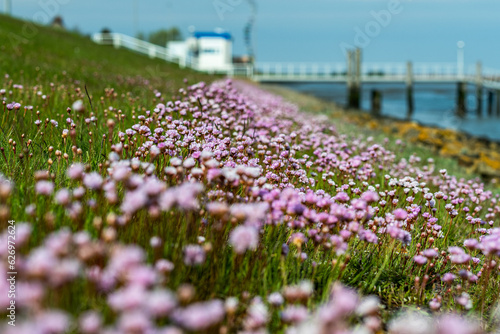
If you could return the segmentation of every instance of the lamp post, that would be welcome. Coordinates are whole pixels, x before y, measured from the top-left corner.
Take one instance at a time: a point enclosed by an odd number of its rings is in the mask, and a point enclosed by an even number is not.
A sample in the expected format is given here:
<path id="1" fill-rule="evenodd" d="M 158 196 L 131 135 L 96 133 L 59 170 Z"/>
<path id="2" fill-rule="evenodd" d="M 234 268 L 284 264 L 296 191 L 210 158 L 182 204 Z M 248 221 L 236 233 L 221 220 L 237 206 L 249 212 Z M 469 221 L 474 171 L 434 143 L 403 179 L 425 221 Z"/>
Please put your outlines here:
<path id="1" fill-rule="evenodd" d="M 464 51 L 465 43 L 462 41 L 458 41 L 457 44 L 458 49 L 457 50 L 457 74 L 458 78 L 457 89 L 457 115 L 460 117 L 464 117 L 466 113 L 466 87 L 464 77 Z"/>
<path id="2" fill-rule="evenodd" d="M 139 22 L 138 15 L 138 5 L 137 0 L 133 0 L 133 19 L 134 33 L 136 37 L 137 37 L 139 33 L 139 29 L 138 20 Z"/>
<path id="3" fill-rule="evenodd" d="M 4 0 L 4 13 L 7 15 L 11 15 L 11 0 Z"/>
<path id="4" fill-rule="evenodd" d="M 463 80 L 464 78 L 464 51 L 465 43 L 462 41 L 458 41 L 457 44 L 457 74 L 460 80 Z"/>

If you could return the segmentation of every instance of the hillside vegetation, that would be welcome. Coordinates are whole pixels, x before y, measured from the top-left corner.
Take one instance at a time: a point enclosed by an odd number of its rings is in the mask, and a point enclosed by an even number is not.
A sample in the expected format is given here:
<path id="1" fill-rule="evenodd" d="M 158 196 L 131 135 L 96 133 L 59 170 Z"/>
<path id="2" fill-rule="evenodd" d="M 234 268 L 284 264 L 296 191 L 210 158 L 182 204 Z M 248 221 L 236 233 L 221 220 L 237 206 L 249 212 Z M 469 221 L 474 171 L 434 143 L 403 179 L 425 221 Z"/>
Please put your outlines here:
<path id="1" fill-rule="evenodd" d="M 454 176 L 463 172 L 454 161 L 435 157 L 420 147 L 328 117 L 328 111 L 304 103 L 305 112 L 283 98 L 246 82 L 205 76 L 122 50 L 95 45 L 85 37 L 37 26 L 37 35 L 12 44 L 12 34 L 22 34 L 23 21 L 0 17 L 1 68 L 0 95 L 3 110 L 0 119 L 0 308 L 2 333 L 347 333 L 402 333 L 471 334 L 499 330 L 500 197 L 478 178 Z"/>

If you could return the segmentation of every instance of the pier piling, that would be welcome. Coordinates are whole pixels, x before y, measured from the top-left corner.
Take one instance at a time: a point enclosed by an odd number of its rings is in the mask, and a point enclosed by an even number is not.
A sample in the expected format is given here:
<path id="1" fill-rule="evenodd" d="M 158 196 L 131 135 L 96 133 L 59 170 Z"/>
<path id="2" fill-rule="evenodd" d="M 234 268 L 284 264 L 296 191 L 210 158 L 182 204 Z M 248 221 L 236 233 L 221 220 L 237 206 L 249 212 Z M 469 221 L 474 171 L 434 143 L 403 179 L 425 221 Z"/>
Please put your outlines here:
<path id="1" fill-rule="evenodd" d="M 497 98 L 496 99 L 496 113 L 499 118 L 500 116 L 500 90 L 497 90 L 496 93 Z"/>
<path id="2" fill-rule="evenodd" d="M 355 51 L 349 50 L 347 54 L 347 79 L 348 99 L 347 104 L 350 109 L 360 109 L 361 89 L 361 49 L 357 48 Z"/>
<path id="3" fill-rule="evenodd" d="M 371 93 L 371 114 L 377 117 L 381 115 L 381 104 L 382 96 L 380 91 L 378 90 L 372 90 Z"/>
<path id="4" fill-rule="evenodd" d="M 411 120 L 414 111 L 414 107 L 413 86 L 413 67 L 411 62 L 407 62 L 406 82 L 406 86 L 407 114 L 407 118 Z"/>
<path id="5" fill-rule="evenodd" d="M 477 115 L 480 116 L 482 115 L 483 96 L 483 92 L 482 71 L 482 66 L 481 62 L 477 62 L 476 67 L 476 90 L 477 110 Z"/>
<path id="6" fill-rule="evenodd" d="M 464 117 L 466 113 L 466 83 L 463 81 L 459 81 L 457 84 L 457 108 L 456 112 L 459 117 Z"/>
<path id="7" fill-rule="evenodd" d="M 493 107 L 494 93 L 492 91 L 488 91 L 487 104 L 487 112 L 488 116 L 492 116 L 493 112 Z"/>

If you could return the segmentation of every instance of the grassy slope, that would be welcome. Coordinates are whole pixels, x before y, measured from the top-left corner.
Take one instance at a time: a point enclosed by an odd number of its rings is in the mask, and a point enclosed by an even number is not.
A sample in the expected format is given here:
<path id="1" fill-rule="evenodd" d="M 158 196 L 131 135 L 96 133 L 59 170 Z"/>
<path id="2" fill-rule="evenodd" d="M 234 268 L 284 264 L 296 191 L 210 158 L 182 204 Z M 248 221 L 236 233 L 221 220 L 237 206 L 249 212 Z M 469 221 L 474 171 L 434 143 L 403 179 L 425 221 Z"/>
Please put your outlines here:
<path id="1" fill-rule="evenodd" d="M 103 46 L 95 44 L 88 38 L 72 33 L 24 22 L 10 17 L 0 15 L 0 52 L 1 56 L 0 73 L 9 75 L 15 84 L 46 84 L 51 82 L 64 83 L 70 79 L 79 81 L 81 89 L 86 83 L 89 93 L 102 91 L 108 87 L 115 87 L 125 91 L 134 91 L 134 79 L 138 77 L 149 80 L 152 86 L 165 92 L 174 93 L 182 84 L 182 79 L 187 78 L 190 82 L 205 81 L 211 81 L 213 77 L 184 69 L 179 69 L 178 65 L 167 63 L 159 59 L 151 59 L 124 49 L 115 50 L 110 46 Z"/>
<path id="2" fill-rule="evenodd" d="M 96 45 L 87 37 L 57 29 L 24 22 L 10 17 L 0 16 L 0 80 L 3 80 L 2 88 L 7 89 L 7 102 L 14 101 L 24 106 L 33 105 L 33 110 L 9 116 L 5 109 L 1 121 L 3 136 L 0 137 L 0 147 L 5 148 L 9 169 L 1 171 L 15 180 L 20 176 L 30 177 L 24 173 L 17 154 L 33 154 L 30 164 L 32 170 L 47 168 L 47 151 L 46 138 L 52 135 L 33 132 L 32 124 L 37 118 L 41 120 L 52 119 L 57 121 L 61 130 L 68 127 L 66 117 L 76 119 L 94 116 L 98 118 L 117 116 L 117 111 L 122 113 L 123 125 L 128 126 L 134 124 L 134 112 L 149 110 L 159 102 L 171 100 L 184 84 L 183 79 L 191 83 L 202 81 L 209 82 L 218 78 L 186 69 L 180 69 L 178 65 L 166 62 L 160 59 L 152 59 L 125 49 L 116 50 L 111 46 Z M 92 129 L 93 137 L 80 137 L 59 148 L 64 153 L 71 154 L 72 143 L 83 150 L 84 162 L 95 165 L 101 161 L 104 155 L 100 154 L 95 158 L 96 152 L 106 153 L 110 147 L 103 146 L 99 137 L 108 133 L 105 122 L 98 122 Z M 7 149 L 9 138 L 23 145 L 23 136 L 34 140 L 30 151 L 16 152 Z M 64 112 L 77 100 L 83 100 L 86 109 L 83 113 L 77 114 Z M 88 141 L 90 139 L 102 148 L 92 151 Z M 86 89 L 93 103 L 94 111 L 91 111 Z M 23 85 L 27 89 L 16 89 L 13 85 Z M 41 125 L 48 133 L 54 130 Z M 156 96 L 156 92 L 162 92 L 161 98 Z M 36 93 L 46 95 L 46 99 Z M 13 116 L 15 121 L 8 121 Z M 39 116 L 34 113 L 40 111 Z"/>
<path id="3" fill-rule="evenodd" d="M 84 91 L 85 84 L 92 98 L 108 88 L 113 88 L 119 93 L 131 92 L 142 100 L 152 92 L 143 90 L 142 80 L 148 80 L 151 87 L 172 95 L 183 85 L 182 80 L 187 77 L 188 82 L 211 81 L 214 77 L 188 70 L 179 69 L 178 65 L 167 63 L 159 59 L 151 59 L 124 49 L 116 50 L 109 46 L 98 46 L 87 38 L 71 33 L 32 24 L 28 26 L 23 22 L 6 16 L 0 16 L 0 48 L 2 55 L 0 66 L 0 74 L 9 74 L 13 84 L 48 86 L 52 82 L 60 84 L 72 83 Z M 442 166 L 456 176 L 467 176 L 465 169 L 461 168 L 454 159 L 444 158 L 434 155 L 425 147 L 411 144 L 395 147 L 394 142 L 396 138 L 392 136 L 389 145 L 400 157 L 409 157 L 413 152 L 424 159 L 433 158 Z M 334 111 L 339 111 L 334 105 L 314 98 L 275 87 L 266 87 L 295 103 L 308 112 L 330 114 Z M 380 131 L 370 131 L 345 122 L 345 119 L 332 117 L 341 133 L 361 133 L 373 136 L 376 142 L 381 142 L 388 136 Z M 23 31 L 35 31 L 32 27 L 36 27 L 36 35 L 30 38 L 23 37 Z M 69 106 L 63 104 L 64 109 Z"/>

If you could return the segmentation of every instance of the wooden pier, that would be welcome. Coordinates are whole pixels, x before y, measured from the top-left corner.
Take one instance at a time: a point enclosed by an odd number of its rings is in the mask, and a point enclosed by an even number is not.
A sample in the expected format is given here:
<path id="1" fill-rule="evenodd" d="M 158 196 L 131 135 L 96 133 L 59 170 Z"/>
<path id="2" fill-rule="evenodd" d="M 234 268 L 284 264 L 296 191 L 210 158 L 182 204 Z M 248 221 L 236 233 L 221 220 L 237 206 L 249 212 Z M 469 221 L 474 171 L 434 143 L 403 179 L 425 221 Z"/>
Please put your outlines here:
<path id="1" fill-rule="evenodd" d="M 306 62 L 295 63 L 287 62 L 259 62 L 255 64 L 235 64 L 217 73 L 231 76 L 246 76 L 257 82 L 266 83 L 345 83 L 347 91 L 346 107 L 355 109 L 359 109 L 361 105 L 361 88 L 363 83 L 400 83 L 406 85 L 407 116 L 410 119 L 414 111 L 414 87 L 416 83 L 422 84 L 441 83 L 455 83 L 457 88 L 457 113 L 460 117 L 467 113 L 466 96 L 467 86 L 472 85 L 476 87 L 477 112 L 480 116 L 483 106 L 483 90 L 488 91 L 487 107 L 488 115 L 493 114 L 494 99 L 496 102 L 496 114 L 500 117 L 500 70 L 485 67 L 479 62 L 471 66 L 466 67 L 459 63 L 414 63 L 410 62 L 394 63 L 371 63 L 362 61 L 362 53 L 360 49 L 347 51 L 346 63 L 328 63 Z M 96 34 L 91 37 L 96 43 L 112 45 L 116 48 L 127 48 L 137 52 L 145 54 L 152 58 L 161 58 L 170 62 L 179 62 L 175 58 L 169 55 L 167 49 L 123 34 L 110 33 L 108 34 Z M 198 70 L 197 64 L 187 62 L 178 65 Z M 381 92 L 377 92 L 375 99 L 382 100 Z"/>

